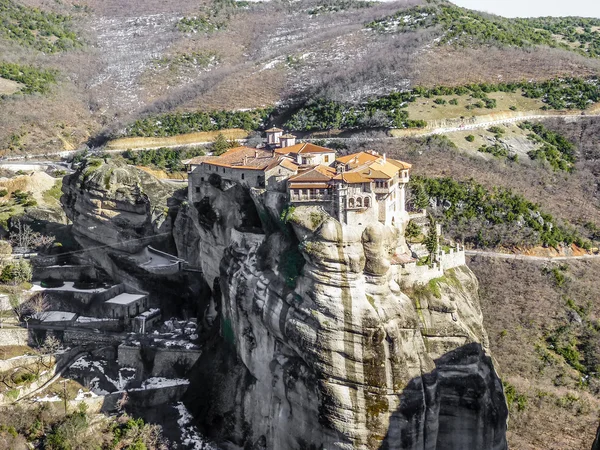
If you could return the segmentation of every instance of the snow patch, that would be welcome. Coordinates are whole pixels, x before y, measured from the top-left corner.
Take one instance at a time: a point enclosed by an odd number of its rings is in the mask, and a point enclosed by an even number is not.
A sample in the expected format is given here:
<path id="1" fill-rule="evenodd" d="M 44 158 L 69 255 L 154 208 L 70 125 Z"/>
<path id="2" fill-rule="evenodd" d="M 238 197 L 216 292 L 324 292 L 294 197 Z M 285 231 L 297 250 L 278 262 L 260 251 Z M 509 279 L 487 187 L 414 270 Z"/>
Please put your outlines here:
<path id="1" fill-rule="evenodd" d="M 189 450 L 218 450 L 213 444 L 207 442 L 199 433 L 196 427 L 191 424 L 193 417 L 182 402 L 178 402 L 174 407 L 179 412 L 179 418 L 177 421 L 181 431 L 181 443 Z"/>

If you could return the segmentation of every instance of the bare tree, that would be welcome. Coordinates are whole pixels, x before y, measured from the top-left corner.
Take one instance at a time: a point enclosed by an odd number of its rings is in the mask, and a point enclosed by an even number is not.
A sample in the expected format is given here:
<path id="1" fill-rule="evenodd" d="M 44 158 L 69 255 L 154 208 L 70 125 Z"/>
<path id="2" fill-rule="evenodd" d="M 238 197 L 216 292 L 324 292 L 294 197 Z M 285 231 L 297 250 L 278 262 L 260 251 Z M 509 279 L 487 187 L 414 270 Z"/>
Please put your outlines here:
<path id="1" fill-rule="evenodd" d="M 9 237 L 11 244 L 15 247 L 28 250 L 29 249 L 46 249 L 54 243 L 56 237 L 50 236 L 46 236 L 40 233 L 33 231 L 30 225 L 24 224 L 19 220 L 16 223 L 16 231 L 11 232 Z"/>

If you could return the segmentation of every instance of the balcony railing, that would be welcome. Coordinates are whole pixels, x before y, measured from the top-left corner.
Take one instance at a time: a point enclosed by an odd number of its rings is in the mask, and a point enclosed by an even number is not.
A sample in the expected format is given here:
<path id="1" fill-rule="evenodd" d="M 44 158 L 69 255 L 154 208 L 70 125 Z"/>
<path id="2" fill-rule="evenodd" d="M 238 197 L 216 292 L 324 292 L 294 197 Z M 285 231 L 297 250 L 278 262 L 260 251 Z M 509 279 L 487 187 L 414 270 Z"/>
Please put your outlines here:
<path id="1" fill-rule="evenodd" d="M 375 187 L 373 190 L 374 193 L 383 194 L 385 194 L 389 193 L 391 188 L 385 187 Z"/>
<path id="2" fill-rule="evenodd" d="M 294 195 L 289 198 L 293 202 L 328 202 L 332 200 L 332 196 L 328 195 Z"/>

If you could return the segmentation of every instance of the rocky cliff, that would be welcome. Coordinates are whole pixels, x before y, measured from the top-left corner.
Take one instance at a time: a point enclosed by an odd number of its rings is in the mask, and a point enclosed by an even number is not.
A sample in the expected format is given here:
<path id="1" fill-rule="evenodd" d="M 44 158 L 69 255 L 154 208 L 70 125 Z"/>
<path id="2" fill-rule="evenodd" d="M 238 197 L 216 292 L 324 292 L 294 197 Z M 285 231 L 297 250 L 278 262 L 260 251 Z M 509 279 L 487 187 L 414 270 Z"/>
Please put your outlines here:
<path id="1" fill-rule="evenodd" d="M 128 252 L 135 252 L 147 245 L 150 238 L 157 236 L 170 237 L 171 231 L 171 221 L 167 219 L 176 187 L 161 181 L 141 170 L 113 158 L 108 164 L 99 159 L 88 159 L 74 173 L 64 178 L 63 182 L 61 202 L 67 216 L 73 223 L 73 231 L 77 238 L 107 245 Z"/>
<path id="2" fill-rule="evenodd" d="M 361 231 L 343 226 L 318 210 L 299 208 L 285 213 L 286 225 L 279 216 L 286 199 L 281 194 L 260 192 L 244 193 L 240 187 L 225 191 L 208 184 L 202 187 L 203 201 L 182 210 L 176 221 L 174 235 L 181 256 L 202 268 L 207 280 L 214 288 L 213 316 L 218 313 L 219 335 L 209 342 L 192 378 L 188 402 L 205 428 L 216 439 L 227 440 L 245 448 L 292 449 L 477 449 L 504 449 L 507 411 L 501 384 L 487 351 L 487 341 L 477 297 L 477 280 L 467 267 L 459 267 L 424 285 L 404 286 L 392 276 L 391 255 L 404 245 L 401 235 L 381 225 Z"/>
<path id="3" fill-rule="evenodd" d="M 198 204 L 182 203 L 173 221 L 174 188 L 120 162 L 106 164 L 89 162 L 64 180 L 62 201 L 79 240 L 85 244 L 112 243 L 111 251 L 94 251 L 94 258 L 106 267 L 113 267 L 112 275 L 157 292 L 166 292 L 166 280 L 140 277 L 133 263 L 123 269 L 112 248 L 134 255 L 147 239 L 173 240 L 178 254 L 194 271 L 172 281 L 172 293 L 195 292 L 200 299 L 204 294 L 192 287 L 191 275 L 212 288 L 211 302 L 199 301 L 203 355 L 194 368 L 186 401 L 205 432 L 216 440 L 251 449 L 313 449 L 504 450 L 507 413 L 502 387 L 487 351 L 488 345 L 477 296 L 478 281 L 467 267 L 458 267 L 424 284 L 407 285 L 394 269 L 392 256 L 407 249 L 401 232 L 378 224 L 362 229 L 343 226 L 317 208 L 286 208 L 286 194 L 233 187 L 226 189 L 215 182 L 202 185 Z"/>

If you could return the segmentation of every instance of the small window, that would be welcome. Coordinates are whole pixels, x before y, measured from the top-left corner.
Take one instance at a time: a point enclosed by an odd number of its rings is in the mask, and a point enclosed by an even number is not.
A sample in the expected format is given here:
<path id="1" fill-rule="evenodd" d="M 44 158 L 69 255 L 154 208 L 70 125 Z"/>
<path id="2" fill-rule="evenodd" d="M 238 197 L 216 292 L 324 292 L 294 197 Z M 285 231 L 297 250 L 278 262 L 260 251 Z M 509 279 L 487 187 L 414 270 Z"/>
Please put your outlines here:
<path id="1" fill-rule="evenodd" d="M 225 173 L 225 168 L 223 168 L 223 173 Z"/>
<path id="2" fill-rule="evenodd" d="M 205 181 L 204 177 L 201 177 L 201 181 L 204 182 Z"/>
<path id="3" fill-rule="evenodd" d="M 196 187 L 195 190 L 196 193 L 199 193 L 200 191 L 200 187 Z"/>
<path id="4" fill-rule="evenodd" d="M 245 175 L 243 172 L 241 175 L 241 179 L 244 180 L 245 179 Z"/>
<path id="5" fill-rule="evenodd" d="M 370 206 L 370 199 L 369 197 L 365 197 L 364 202 L 364 206 L 367 208 L 371 207 Z"/>
<path id="6" fill-rule="evenodd" d="M 324 162 L 327 162 L 325 163 L 329 162 L 329 155 L 325 155 L 324 158 Z"/>

